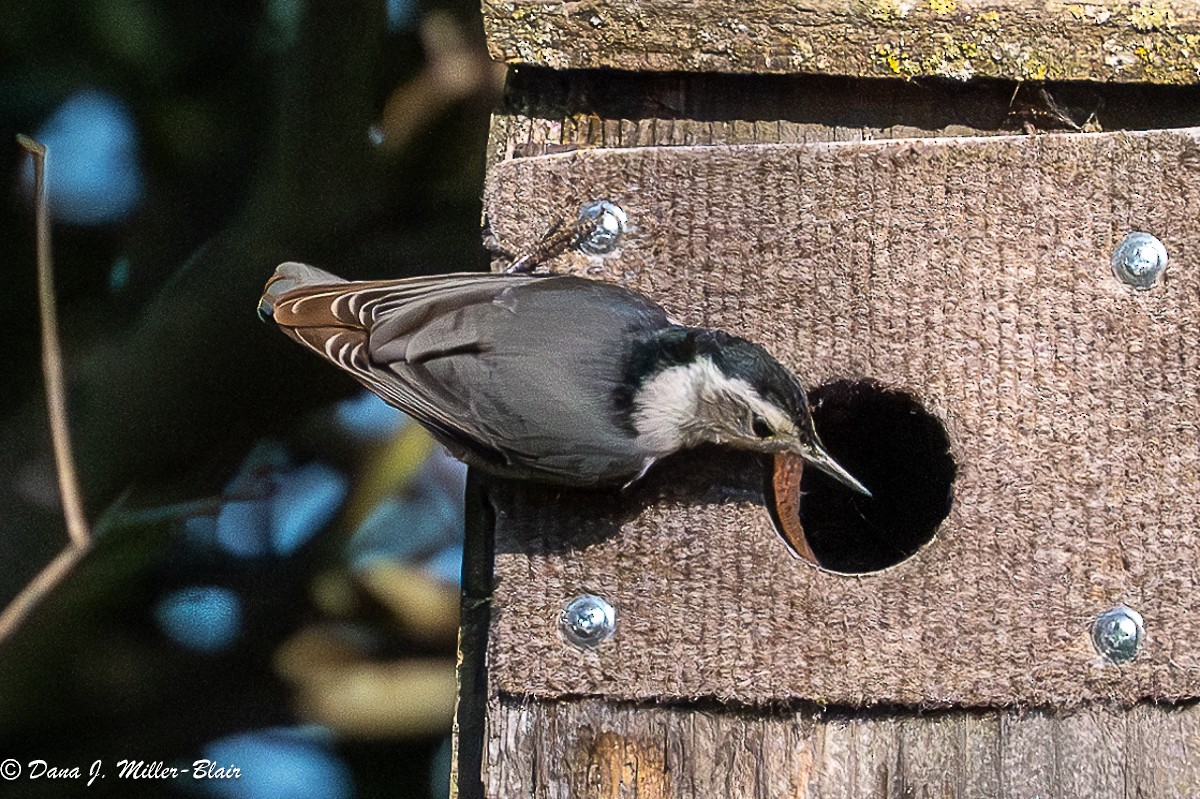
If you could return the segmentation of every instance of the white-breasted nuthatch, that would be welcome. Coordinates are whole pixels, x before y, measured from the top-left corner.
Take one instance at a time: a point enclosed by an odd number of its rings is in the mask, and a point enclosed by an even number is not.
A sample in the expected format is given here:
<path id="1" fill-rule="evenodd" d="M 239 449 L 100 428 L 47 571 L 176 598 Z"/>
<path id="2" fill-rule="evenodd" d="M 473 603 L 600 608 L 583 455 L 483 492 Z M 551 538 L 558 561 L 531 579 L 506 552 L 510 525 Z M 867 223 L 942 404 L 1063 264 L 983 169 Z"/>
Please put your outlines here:
<path id="1" fill-rule="evenodd" d="M 826 452 L 815 429 L 805 391 L 797 378 L 757 344 L 721 331 L 672 324 L 664 310 L 645 296 L 620 286 L 573 276 L 466 273 L 383 281 L 348 282 L 311 266 L 287 262 L 278 267 L 260 302 L 260 314 L 273 319 L 287 334 L 350 373 L 365 386 L 421 423 L 457 457 L 499 475 L 556 484 L 593 485 L 632 483 L 660 458 L 697 445 L 712 443 L 766 453 L 792 452 L 861 494 L 870 493 Z"/>

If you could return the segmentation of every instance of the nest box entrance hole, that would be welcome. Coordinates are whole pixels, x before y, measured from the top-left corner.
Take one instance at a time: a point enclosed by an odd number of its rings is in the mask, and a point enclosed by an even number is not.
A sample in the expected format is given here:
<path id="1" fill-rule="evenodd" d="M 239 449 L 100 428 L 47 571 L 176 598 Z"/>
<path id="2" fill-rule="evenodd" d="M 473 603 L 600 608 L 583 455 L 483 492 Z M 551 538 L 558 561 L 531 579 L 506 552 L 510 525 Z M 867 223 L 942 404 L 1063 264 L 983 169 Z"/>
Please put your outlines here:
<path id="1" fill-rule="evenodd" d="M 841 380 L 818 386 L 809 395 L 818 434 L 833 457 L 872 492 L 872 497 L 862 496 L 814 468 L 802 468 L 797 493 L 795 469 L 784 468 L 777 460 L 772 490 L 775 524 L 800 555 L 833 572 L 859 574 L 878 571 L 904 561 L 929 542 L 950 510 L 957 467 L 951 454 L 949 438 L 941 422 L 910 393 L 884 388 L 873 382 Z"/>

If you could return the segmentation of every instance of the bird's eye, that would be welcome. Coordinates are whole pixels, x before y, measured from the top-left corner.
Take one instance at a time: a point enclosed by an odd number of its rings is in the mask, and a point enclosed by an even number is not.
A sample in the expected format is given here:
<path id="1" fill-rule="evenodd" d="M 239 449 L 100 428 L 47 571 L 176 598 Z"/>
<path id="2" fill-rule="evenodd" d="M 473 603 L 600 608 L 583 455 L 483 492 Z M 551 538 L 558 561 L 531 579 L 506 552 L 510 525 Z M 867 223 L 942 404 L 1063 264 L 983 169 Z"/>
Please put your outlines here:
<path id="1" fill-rule="evenodd" d="M 754 435 L 760 438 L 769 438 L 774 435 L 774 431 L 770 426 L 766 420 L 759 416 L 755 415 L 752 420 L 752 431 Z"/>

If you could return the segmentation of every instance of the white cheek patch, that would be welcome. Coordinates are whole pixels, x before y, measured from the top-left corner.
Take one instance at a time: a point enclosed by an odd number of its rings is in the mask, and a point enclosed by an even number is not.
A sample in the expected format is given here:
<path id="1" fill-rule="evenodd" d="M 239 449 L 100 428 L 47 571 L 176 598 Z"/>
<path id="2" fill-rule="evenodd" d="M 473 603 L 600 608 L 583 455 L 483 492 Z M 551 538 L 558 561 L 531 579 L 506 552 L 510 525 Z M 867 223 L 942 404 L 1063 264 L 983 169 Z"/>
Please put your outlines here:
<path id="1" fill-rule="evenodd" d="M 664 454 L 708 440 L 712 441 L 730 437 L 730 430 L 724 429 L 737 423 L 731 419 L 717 419 L 718 415 L 739 414 L 760 404 L 763 408 L 761 414 L 773 424 L 779 414 L 762 401 L 747 382 L 726 375 L 707 358 L 702 357 L 691 363 L 667 368 L 647 380 L 637 395 L 633 421 L 638 433 L 639 444 L 654 452 Z"/>

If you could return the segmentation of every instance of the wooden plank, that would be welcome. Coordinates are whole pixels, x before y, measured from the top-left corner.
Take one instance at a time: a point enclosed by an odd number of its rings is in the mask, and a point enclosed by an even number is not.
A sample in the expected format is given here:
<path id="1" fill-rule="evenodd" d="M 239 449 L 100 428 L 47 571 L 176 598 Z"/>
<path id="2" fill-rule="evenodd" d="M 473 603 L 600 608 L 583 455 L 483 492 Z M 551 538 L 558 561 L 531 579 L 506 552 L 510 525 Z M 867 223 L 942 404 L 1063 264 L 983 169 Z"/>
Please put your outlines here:
<path id="1" fill-rule="evenodd" d="M 1125 774 L 1127 796 L 1171 796 L 1188 797 L 1197 795 L 1196 769 L 1200 759 L 1200 717 L 1188 708 L 1137 706 L 1127 716 L 1126 746 L 1120 761 Z M 1149 767 L 1145 759 L 1151 751 L 1156 753 L 1154 767 Z"/>
<path id="2" fill-rule="evenodd" d="M 983 711 L 972 713 L 965 711 L 951 711 L 958 719 L 958 729 L 954 737 L 960 742 L 959 749 L 963 754 L 963 759 L 955 763 L 955 781 L 962 791 L 954 796 L 964 799 L 997 799 L 1001 797 L 1002 780 L 1001 735 L 1003 712 L 995 711 Z"/>
<path id="3" fill-rule="evenodd" d="M 1061 84 L 1017 85 L 993 81 L 964 84 L 855 79 L 818 76 L 686 74 L 668 75 L 587 71 L 564 73 L 522 67 L 511 72 L 504 110 L 494 117 L 488 162 L 556 153 L 591 146 L 616 147 L 664 146 L 686 144 L 810 143 L 845 140 L 861 141 L 915 137 L 989 135 L 1022 132 L 1145 130 L 1200 124 L 1200 86 L 1156 86 L 1117 84 Z M 595 115 L 606 128 L 618 124 L 619 136 L 605 135 L 599 145 L 574 123 L 577 118 Z"/>
<path id="4" fill-rule="evenodd" d="M 1057 743 L 1060 759 L 1066 763 L 1088 763 L 1088 768 L 1059 768 L 1058 781 L 1062 799 L 1088 799 L 1092 797 L 1120 796 L 1126 791 L 1126 771 L 1129 766 L 1140 767 L 1135 761 L 1127 761 L 1128 713 L 1138 715 L 1141 720 L 1134 725 L 1143 728 L 1148 724 L 1140 706 L 1128 711 L 1098 708 L 1092 712 L 1069 714 L 1060 719 L 1057 731 Z M 1174 767 L 1164 763 L 1159 770 Z M 1157 715 L 1168 715 L 1163 708 Z"/>
<path id="5" fill-rule="evenodd" d="M 925 716 L 909 713 L 898 716 L 897 762 L 904 765 L 898 768 L 898 791 L 903 795 L 941 797 L 948 796 L 963 797 L 967 785 L 976 783 L 963 772 L 962 767 L 968 760 L 965 752 L 966 736 L 963 727 L 966 721 L 963 713 L 933 713 Z M 986 768 L 977 763 L 973 768 L 981 769 L 986 776 Z"/>
<path id="6" fill-rule="evenodd" d="M 615 496 L 524 487 L 499 492 L 496 616 L 489 646 L 498 690 L 543 696 L 594 695 L 646 700 L 704 697 L 753 703 L 802 699 L 847 705 L 887 702 L 918 705 L 1069 704 L 1088 699 L 1188 698 L 1200 691 L 1197 620 L 1189 598 L 1200 591 L 1200 543 L 1190 534 L 1200 514 L 1195 464 L 1200 445 L 1200 315 L 1192 299 L 1200 289 L 1200 162 L 1196 131 L 746 147 L 692 147 L 594 151 L 507 162 L 492 169 L 487 213 L 502 243 L 515 250 L 583 201 L 602 195 L 623 203 L 635 227 L 616 256 L 594 264 L 574 255 L 556 263 L 643 290 L 685 323 L 722 327 L 761 341 L 813 386 L 838 378 L 867 378 L 911 392 L 946 424 L 960 470 L 951 513 L 930 545 L 891 570 L 853 578 L 818 570 L 787 555 L 765 511 L 761 463 L 735 457 L 683 457 L 654 471 L 639 489 Z M 1155 291 L 1137 293 L 1112 276 L 1111 249 L 1133 227 L 1159 234 L 1173 257 L 1170 281 Z M 606 595 L 622 616 L 612 643 L 580 653 L 562 641 L 554 622 L 564 602 L 582 589 Z M 1140 609 L 1151 633 L 1139 659 L 1121 667 L 1100 663 L 1087 635 L 1092 618 L 1121 601 Z"/>
<path id="7" fill-rule="evenodd" d="M 1035 710 L 1002 715 L 1000 719 L 1001 783 L 1001 796 L 1022 797 L 1039 797 L 1043 799 L 1063 799 L 1059 790 L 1061 779 L 1059 754 L 1056 743 L 1059 722 L 1055 715 Z"/>
<path id="8" fill-rule="evenodd" d="M 779 0 L 684 2 L 680 0 L 582 0 L 568 4 L 554 0 L 487 0 L 483 5 L 485 30 L 494 60 L 562 69 L 606 68 L 645 72 L 812 73 L 866 77 L 940 77 L 961 81 L 981 77 L 1034 81 L 1131 81 L 1180 84 L 1195 83 L 1200 72 L 1196 47 L 1200 37 L 1200 8 L 1194 0 L 1100 0 L 1083 4 L 1037 0 L 860 0 L 851 3 L 817 0 L 801 6 Z"/>
<path id="9" fill-rule="evenodd" d="M 969 799 L 1178 799 L 1200 793 L 1200 758 L 1194 757 L 1200 710 L 1195 704 L 1172 706 L 1141 705 L 1128 714 L 1097 704 L 1066 713 L 950 710 L 930 714 L 911 711 L 764 710 L 613 703 L 596 699 L 551 701 L 505 696 L 492 698 L 489 709 L 492 758 L 484 767 L 488 798 L 612 799 L 631 796 L 641 799 L 843 799 Z"/>

